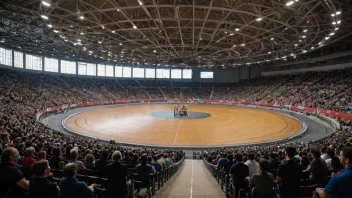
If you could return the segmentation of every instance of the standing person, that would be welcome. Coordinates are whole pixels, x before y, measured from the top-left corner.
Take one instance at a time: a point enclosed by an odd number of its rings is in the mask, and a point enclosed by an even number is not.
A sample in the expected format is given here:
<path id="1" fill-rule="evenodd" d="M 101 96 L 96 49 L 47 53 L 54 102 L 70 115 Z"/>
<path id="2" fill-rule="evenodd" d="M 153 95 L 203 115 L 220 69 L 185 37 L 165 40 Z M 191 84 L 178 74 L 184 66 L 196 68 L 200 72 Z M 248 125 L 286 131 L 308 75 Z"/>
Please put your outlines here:
<path id="1" fill-rule="evenodd" d="M 245 178 L 249 176 L 249 170 L 248 166 L 244 164 L 243 159 L 243 155 L 240 153 L 236 153 L 235 158 L 237 162 L 237 163 L 233 165 L 230 169 L 230 177 L 232 178 L 232 182 L 234 185 L 236 190 L 235 194 L 237 198 L 238 195 L 238 191 L 245 188 Z"/>
<path id="2" fill-rule="evenodd" d="M 76 178 L 77 172 L 77 168 L 75 164 L 73 163 L 69 163 L 64 167 L 63 172 L 65 176 L 65 178 L 60 179 L 60 184 L 59 184 L 61 192 L 60 193 L 60 198 L 89 198 L 93 197 L 94 189 L 95 185 L 97 184 L 93 184 L 89 186 L 88 187 L 86 183 L 80 181 Z"/>
<path id="3" fill-rule="evenodd" d="M 287 147 L 285 150 L 285 159 L 284 163 L 279 165 L 277 173 L 276 183 L 281 185 L 280 186 L 280 196 L 283 197 L 294 197 L 298 196 L 299 190 L 300 181 L 302 173 L 302 169 L 300 165 L 294 159 L 294 157 L 296 153 L 296 148 L 294 147 Z"/>
<path id="4" fill-rule="evenodd" d="M 259 164 L 254 160 L 255 156 L 253 153 L 249 153 L 248 155 L 248 159 L 245 163 L 245 165 L 247 165 L 249 169 L 249 175 L 250 177 L 256 173 L 258 173 Z"/>
<path id="5" fill-rule="evenodd" d="M 108 179 L 108 188 L 109 196 L 112 197 L 125 197 L 128 193 L 128 189 L 126 186 L 127 176 L 127 172 L 128 168 L 125 164 L 121 164 L 121 161 L 122 157 L 121 152 L 117 151 L 115 151 L 112 156 L 112 159 L 113 163 L 111 163 L 106 166 L 106 170 Z"/>
<path id="6" fill-rule="evenodd" d="M 254 189 L 253 193 L 255 196 L 256 197 L 273 197 L 274 193 L 273 189 L 273 185 L 275 180 L 273 175 L 272 174 L 267 172 L 267 171 L 269 167 L 269 163 L 266 159 L 262 158 L 259 161 L 259 173 L 254 174 L 250 179 L 250 184 L 254 185 L 255 191 Z"/>
<path id="7" fill-rule="evenodd" d="M 15 166 L 16 162 L 18 161 L 19 153 L 16 148 L 9 147 L 5 149 L 4 149 L 1 156 L 0 173 L 0 183 L 1 187 L 0 192 L 0 197 L 4 197 L 8 192 L 8 197 L 10 198 L 14 197 L 15 198 L 23 197 L 23 193 L 21 192 L 25 191 L 25 192 L 29 190 L 29 183 L 25 178 L 21 171 L 16 167 Z M 11 192 L 10 194 L 9 192 L 10 190 Z"/>
<path id="8" fill-rule="evenodd" d="M 50 168 L 47 160 L 39 160 L 41 161 L 37 161 L 33 164 L 32 169 L 34 176 L 30 181 L 30 191 L 31 197 L 36 198 L 58 198 L 60 190 L 56 183 L 54 183 L 48 180 L 48 179 L 50 172 Z"/>
<path id="9" fill-rule="evenodd" d="M 320 198 L 330 198 L 334 197 L 343 198 L 350 198 L 352 194 L 352 187 L 351 189 L 352 183 L 352 147 L 344 147 L 340 152 L 340 161 L 341 163 L 345 168 L 343 172 L 331 178 L 329 182 L 325 188 L 317 188 L 316 191 L 319 194 Z"/>

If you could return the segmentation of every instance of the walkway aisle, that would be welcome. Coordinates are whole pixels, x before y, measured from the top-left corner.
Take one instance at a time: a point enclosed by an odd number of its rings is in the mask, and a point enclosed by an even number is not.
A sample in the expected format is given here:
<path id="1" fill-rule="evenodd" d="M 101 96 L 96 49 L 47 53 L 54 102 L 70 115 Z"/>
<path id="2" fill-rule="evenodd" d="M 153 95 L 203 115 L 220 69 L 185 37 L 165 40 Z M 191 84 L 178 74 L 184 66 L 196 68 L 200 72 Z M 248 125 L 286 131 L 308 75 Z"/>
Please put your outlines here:
<path id="1" fill-rule="evenodd" d="M 222 192 L 219 185 L 214 178 L 206 168 L 202 160 L 185 160 L 183 165 L 178 171 L 160 190 L 156 192 L 155 198 L 168 198 L 166 197 L 175 198 L 225 198 L 225 193 Z"/>

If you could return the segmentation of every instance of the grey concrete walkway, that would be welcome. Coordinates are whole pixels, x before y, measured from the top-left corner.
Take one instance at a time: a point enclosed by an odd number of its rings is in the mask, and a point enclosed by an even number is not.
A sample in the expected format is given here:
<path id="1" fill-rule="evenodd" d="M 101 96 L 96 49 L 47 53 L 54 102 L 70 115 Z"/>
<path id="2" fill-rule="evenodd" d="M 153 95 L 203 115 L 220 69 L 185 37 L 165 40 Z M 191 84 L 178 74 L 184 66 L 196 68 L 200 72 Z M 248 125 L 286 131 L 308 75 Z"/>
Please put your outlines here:
<path id="1" fill-rule="evenodd" d="M 225 198 L 225 193 L 221 190 L 219 185 L 214 178 L 206 168 L 202 160 L 185 160 L 183 165 L 178 171 L 160 190 L 156 192 L 155 198 L 164 198 L 168 197 L 173 198 Z"/>

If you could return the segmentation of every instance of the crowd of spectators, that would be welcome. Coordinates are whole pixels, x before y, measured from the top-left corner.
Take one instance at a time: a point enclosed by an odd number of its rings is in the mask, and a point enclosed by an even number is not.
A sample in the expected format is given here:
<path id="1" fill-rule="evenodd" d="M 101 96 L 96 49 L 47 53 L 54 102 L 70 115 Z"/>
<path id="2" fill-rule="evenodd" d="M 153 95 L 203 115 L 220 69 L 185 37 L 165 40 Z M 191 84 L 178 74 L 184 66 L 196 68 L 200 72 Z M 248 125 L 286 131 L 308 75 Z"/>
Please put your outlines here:
<path id="1" fill-rule="evenodd" d="M 157 150 L 149 148 L 129 147 L 108 144 L 89 138 L 69 136 L 56 132 L 37 122 L 35 115 L 39 110 L 61 105 L 75 104 L 85 102 L 104 101 L 126 99 L 177 97 L 227 100 L 238 100 L 257 101 L 318 107 L 345 112 L 350 112 L 349 107 L 352 99 L 351 80 L 352 69 L 329 71 L 245 80 L 238 83 L 193 83 L 161 81 L 123 80 L 41 74 L 0 69 L 0 152 L 3 156 L 0 174 L 12 174 L 11 181 L 6 180 L 0 175 L 2 184 L 9 182 L 8 188 L 19 187 L 24 190 L 29 190 L 27 179 L 32 175 L 42 178 L 49 177 L 48 167 L 65 170 L 70 178 L 86 169 L 95 169 L 105 172 L 107 164 L 111 163 L 115 164 L 127 160 L 133 160 L 137 163 L 146 164 L 150 162 L 156 170 L 160 169 L 156 162 L 160 162 L 163 167 L 172 165 L 176 158 L 180 159 L 181 153 L 176 151 Z M 329 138 L 315 142 L 303 142 L 292 145 L 298 150 L 293 159 L 297 159 L 303 169 L 311 172 L 314 179 L 318 174 L 314 171 L 320 167 L 325 166 L 331 169 L 336 176 L 343 168 L 336 157 L 345 145 L 351 146 L 352 131 L 350 126 L 345 126 Z M 274 167 L 279 165 L 284 156 L 286 145 L 271 144 L 265 146 L 239 147 L 236 151 L 227 149 L 216 151 L 207 151 L 206 156 L 210 162 L 223 166 L 228 170 L 232 169 L 231 159 L 238 162 L 239 158 L 237 151 L 243 151 L 243 164 L 249 167 L 248 176 L 254 176 L 258 168 L 265 169 L 266 165 L 265 161 L 261 163 L 260 158 L 271 160 L 269 166 Z M 319 153 L 313 153 L 314 148 L 320 150 L 325 147 L 330 148 L 326 152 L 327 159 L 319 158 Z M 60 188 L 44 182 L 53 192 Z M 38 179 L 32 183 L 38 184 L 44 181 Z M 21 167 L 22 172 L 15 169 L 11 166 Z M 145 163 L 144 153 L 148 159 Z M 63 180 L 62 187 L 67 182 Z M 150 166 L 143 166 L 143 170 Z M 47 158 L 49 162 L 44 163 Z"/>

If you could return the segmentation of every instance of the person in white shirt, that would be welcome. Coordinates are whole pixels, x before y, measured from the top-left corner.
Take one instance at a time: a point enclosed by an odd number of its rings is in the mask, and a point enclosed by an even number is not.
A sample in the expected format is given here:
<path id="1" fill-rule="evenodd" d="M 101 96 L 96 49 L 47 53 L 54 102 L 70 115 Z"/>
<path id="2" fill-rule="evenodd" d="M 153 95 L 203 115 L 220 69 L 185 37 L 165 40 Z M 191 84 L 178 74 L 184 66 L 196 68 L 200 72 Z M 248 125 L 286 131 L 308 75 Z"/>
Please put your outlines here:
<path id="1" fill-rule="evenodd" d="M 249 170 L 249 176 L 252 177 L 252 175 L 256 174 L 257 172 L 258 174 L 258 168 L 259 166 L 258 161 L 257 163 L 254 159 L 254 155 L 255 154 L 251 153 L 249 154 L 248 155 L 248 160 L 244 163 L 248 166 Z"/>
<path id="2" fill-rule="evenodd" d="M 322 149 L 321 147 L 321 154 L 320 158 L 324 160 L 328 159 L 327 158 L 327 156 L 326 152 L 328 148 L 327 147 L 323 147 Z"/>
<path id="3" fill-rule="evenodd" d="M 328 170 L 333 170 L 333 168 L 331 166 L 331 161 L 335 154 L 333 149 L 328 148 L 326 152 L 327 156 L 326 160 L 325 161 L 327 165 Z"/>

